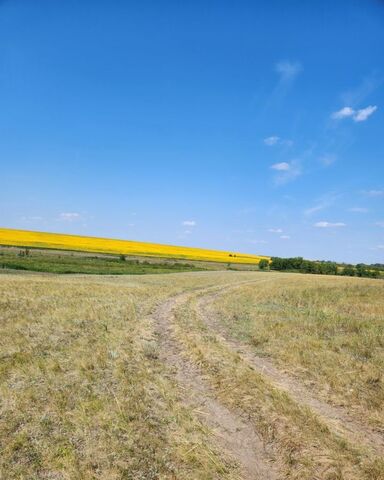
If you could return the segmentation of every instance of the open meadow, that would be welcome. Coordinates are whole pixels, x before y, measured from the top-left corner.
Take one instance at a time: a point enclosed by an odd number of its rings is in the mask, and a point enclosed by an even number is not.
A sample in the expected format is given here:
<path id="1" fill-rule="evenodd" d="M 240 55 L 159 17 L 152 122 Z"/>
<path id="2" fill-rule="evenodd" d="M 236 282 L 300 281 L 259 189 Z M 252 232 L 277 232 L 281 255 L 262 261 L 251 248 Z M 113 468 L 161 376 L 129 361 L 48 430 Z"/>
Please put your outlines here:
<path id="1" fill-rule="evenodd" d="M 384 283 L 380 280 L 264 272 L 192 272 L 137 276 L 61 275 L 4 271 L 0 276 L 1 355 L 0 360 L 0 479 L 232 479 L 384 479 L 384 381 Z"/>
<path id="2" fill-rule="evenodd" d="M 0 0 L 0 458 L 0 480 L 384 480 L 384 54 L 384 0 L 199 2 L 65 1 Z"/>

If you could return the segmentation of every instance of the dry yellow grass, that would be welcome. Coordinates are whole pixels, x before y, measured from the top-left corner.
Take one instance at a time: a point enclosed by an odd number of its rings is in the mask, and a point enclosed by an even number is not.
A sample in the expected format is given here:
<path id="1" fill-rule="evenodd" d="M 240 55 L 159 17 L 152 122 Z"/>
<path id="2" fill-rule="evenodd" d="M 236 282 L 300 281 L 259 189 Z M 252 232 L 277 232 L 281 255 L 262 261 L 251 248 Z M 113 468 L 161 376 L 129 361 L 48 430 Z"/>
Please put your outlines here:
<path id="1" fill-rule="evenodd" d="M 299 378 L 331 403 L 347 406 L 353 413 L 384 432 L 384 282 L 378 280 L 301 275 L 297 274 L 288 276 L 280 274 L 271 282 L 262 282 L 255 287 L 250 285 L 233 291 L 217 300 L 215 306 L 221 321 L 236 338 L 244 340 L 250 344 L 258 354 L 272 358 L 283 368 Z"/>
<path id="2" fill-rule="evenodd" d="M 345 435 L 323 416 L 273 383 L 266 372 L 259 371 L 215 330 L 199 305 L 201 300 L 217 292 L 215 323 L 259 354 L 269 355 L 282 368 L 304 384 L 310 379 L 321 388 L 325 379 L 322 363 L 329 366 L 328 351 L 333 349 L 335 397 L 344 399 L 344 411 L 366 411 L 367 419 L 358 414 L 363 429 L 381 425 L 382 411 L 372 399 L 380 399 L 381 379 L 368 382 L 361 378 L 362 367 L 369 369 L 378 367 L 383 349 L 382 338 L 383 284 L 379 281 L 258 272 L 201 272 L 177 274 L 115 277 L 111 276 L 62 276 L 47 274 L 0 274 L 0 281 L 0 400 L 0 479 L 28 479 L 231 480 L 247 480 L 255 478 L 242 469 L 242 456 L 227 450 L 209 424 L 205 405 L 212 399 L 228 411 L 231 419 L 242 418 L 268 446 L 266 452 L 250 452 L 257 457 L 266 454 L 278 475 L 266 475 L 263 479 L 380 480 L 384 478 L 384 464 L 377 454 L 382 444 L 374 448 L 359 435 Z M 351 382 L 354 377 L 360 396 L 342 394 L 345 375 Z M 198 410 L 185 399 L 201 396 Z M 194 371 L 199 372 L 207 388 L 197 387 L 197 377 Z M 313 361 L 306 360 L 305 370 L 301 359 L 306 351 L 314 357 Z M 355 352 L 357 364 L 346 356 L 348 352 Z M 168 305 L 161 317 L 157 312 L 164 304 Z M 319 399 L 333 400 L 321 391 Z M 183 370 L 183 361 L 192 362 Z M 262 344 L 256 341 L 259 331 Z"/>
<path id="3" fill-rule="evenodd" d="M 0 339 L 0 478 L 5 480 L 18 479 L 126 479 L 133 480 L 182 479 L 239 478 L 232 475 L 233 467 L 212 447 L 209 433 L 180 402 L 176 383 L 168 367 L 159 361 L 157 341 L 148 315 L 155 305 L 171 293 L 212 283 L 212 278 L 197 277 L 155 276 L 114 278 L 108 277 L 64 277 L 35 274 L 4 275 L 0 276 L 0 321 L 2 329 Z"/>
<path id="4" fill-rule="evenodd" d="M 13 246 L 58 249 L 102 253 L 144 256 L 218 262 L 245 264 L 258 264 L 261 259 L 270 259 L 270 257 L 244 254 L 233 252 L 157 244 L 150 243 L 111 239 L 91 237 L 19 230 L 0 228 L 0 245 Z"/>
<path id="5" fill-rule="evenodd" d="M 380 480 L 384 478 L 383 394 L 382 369 L 384 354 L 384 323 L 383 314 L 384 283 L 362 279 L 337 279 L 302 275 L 253 273 L 255 284 L 237 286 L 217 296 L 216 309 L 219 335 L 198 311 L 194 299 L 179 310 L 174 329 L 187 354 L 203 369 L 220 400 L 231 409 L 242 411 L 273 451 L 274 460 L 280 464 L 281 478 L 304 479 Z M 272 351 L 282 371 L 300 372 L 306 358 L 306 372 L 303 376 L 303 393 L 308 389 L 305 380 L 318 381 L 313 387 L 316 409 L 304 397 L 294 396 L 289 387 L 282 390 L 265 368 L 255 369 L 248 356 L 240 356 L 241 344 L 232 345 L 222 340 L 221 327 L 223 321 L 232 333 L 245 341 L 250 339 L 260 352 L 257 339 L 262 339 L 264 355 Z M 338 399 L 338 409 L 333 409 L 331 404 L 322 403 L 317 388 L 323 387 L 325 381 L 330 381 L 328 400 Z M 354 417 L 355 409 L 360 409 L 355 422 L 349 419 Z M 289 303 L 289 315 L 283 308 Z M 269 342 L 274 346 L 269 350 L 266 346 Z M 248 337 L 249 328 L 254 336 Z M 262 307 L 269 307 L 266 314 Z M 293 376 L 292 383 L 298 383 Z M 370 421 L 375 421 L 372 429 Z M 325 338 L 321 339 L 320 330 Z M 326 319 L 326 312 L 331 312 Z"/>

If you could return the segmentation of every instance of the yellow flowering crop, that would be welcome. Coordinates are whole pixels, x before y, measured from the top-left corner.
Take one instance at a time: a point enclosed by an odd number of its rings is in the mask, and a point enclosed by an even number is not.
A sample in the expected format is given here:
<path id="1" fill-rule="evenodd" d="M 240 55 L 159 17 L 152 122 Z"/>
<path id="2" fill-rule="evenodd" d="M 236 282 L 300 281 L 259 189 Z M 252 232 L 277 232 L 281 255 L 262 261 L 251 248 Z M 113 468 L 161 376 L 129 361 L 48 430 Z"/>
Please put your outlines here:
<path id="1" fill-rule="evenodd" d="M 0 228 L 0 245 L 37 248 L 68 250 L 101 253 L 157 257 L 193 260 L 210 261 L 230 263 L 258 264 L 261 259 L 265 259 L 270 260 L 270 257 L 215 250 L 157 244 L 151 243 L 82 236 L 29 231 Z"/>

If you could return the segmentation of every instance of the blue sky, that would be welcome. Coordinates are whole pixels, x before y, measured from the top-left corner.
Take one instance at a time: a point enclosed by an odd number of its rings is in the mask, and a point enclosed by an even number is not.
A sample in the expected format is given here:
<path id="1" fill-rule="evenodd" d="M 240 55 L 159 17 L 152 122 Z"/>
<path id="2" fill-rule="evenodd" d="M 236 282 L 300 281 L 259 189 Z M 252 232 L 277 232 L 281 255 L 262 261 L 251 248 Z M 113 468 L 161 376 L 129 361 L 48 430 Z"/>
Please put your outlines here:
<path id="1" fill-rule="evenodd" d="M 194 1 L 77 1 L 0 0 L 0 226 L 26 229 L 102 236 L 277 255 L 354 262 L 384 262 L 384 3 L 377 0 L 351 1 Z"/>

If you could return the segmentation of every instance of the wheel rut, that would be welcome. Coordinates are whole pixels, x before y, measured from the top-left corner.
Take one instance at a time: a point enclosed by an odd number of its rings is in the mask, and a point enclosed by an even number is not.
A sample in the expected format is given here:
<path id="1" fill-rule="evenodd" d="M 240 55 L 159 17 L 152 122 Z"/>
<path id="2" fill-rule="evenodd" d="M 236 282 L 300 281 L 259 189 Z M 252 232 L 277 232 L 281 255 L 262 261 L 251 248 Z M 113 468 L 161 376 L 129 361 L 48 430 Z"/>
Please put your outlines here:
<path id="1" fill-rule="evenodd" d="M 254 426 L 241 417 L 241 413 L 232 411 L 220 403 L 215 396 L 213 391 L 196 365 L 185 358 L 181 346 L 175 338 L 172 327 L 175 317 L 175 311 L 196 294 L 196 290 L 192 293 L 181 293 L 168 299 L 158 306 L 151 317 L 155 326 L 155 332 L 158 338 L 160 347 L 160 359 L 167 363 L 174 371 L 175 377 L 182 393 L 182 401 L 191 408 L 198 417 L 200 422 L 208 427 L 213 433 L 214 442 L 219 450 L 228 454 L 239 466 L 243 480 L 274 480 L 279 478 L 277 469 L 273 462 L 267 446 L 263 443 Z M 209 288 L 197 292 L 209 291 Z"/>
<path id="2" fill-rule="evenodd" d="M 300 382 L 278 369 L 269 359 L 256 355 L 249 346 L 237 340 L 231 338 L 213 311 L 211 304 L 215 298 L 226 291 L 238 288 L 237 285 L 220 289 L 215 292 L 200 295 L 196 303 L 196 312 L 204 323 L 218 338 L 239 355 L 242 360 L 246 362 L 256 371 L 264 376 L 276 387 L 286 392 L 300 405 L 308 407 L 322 419 L 331 430 L 352 442 L 364 445 L 378 455 L 384 455 L 384 436 L 351 417 L 346 410 L 325 402 L 315 396 Z M 247 282 L 250 284 L 255 282 Z"/>

